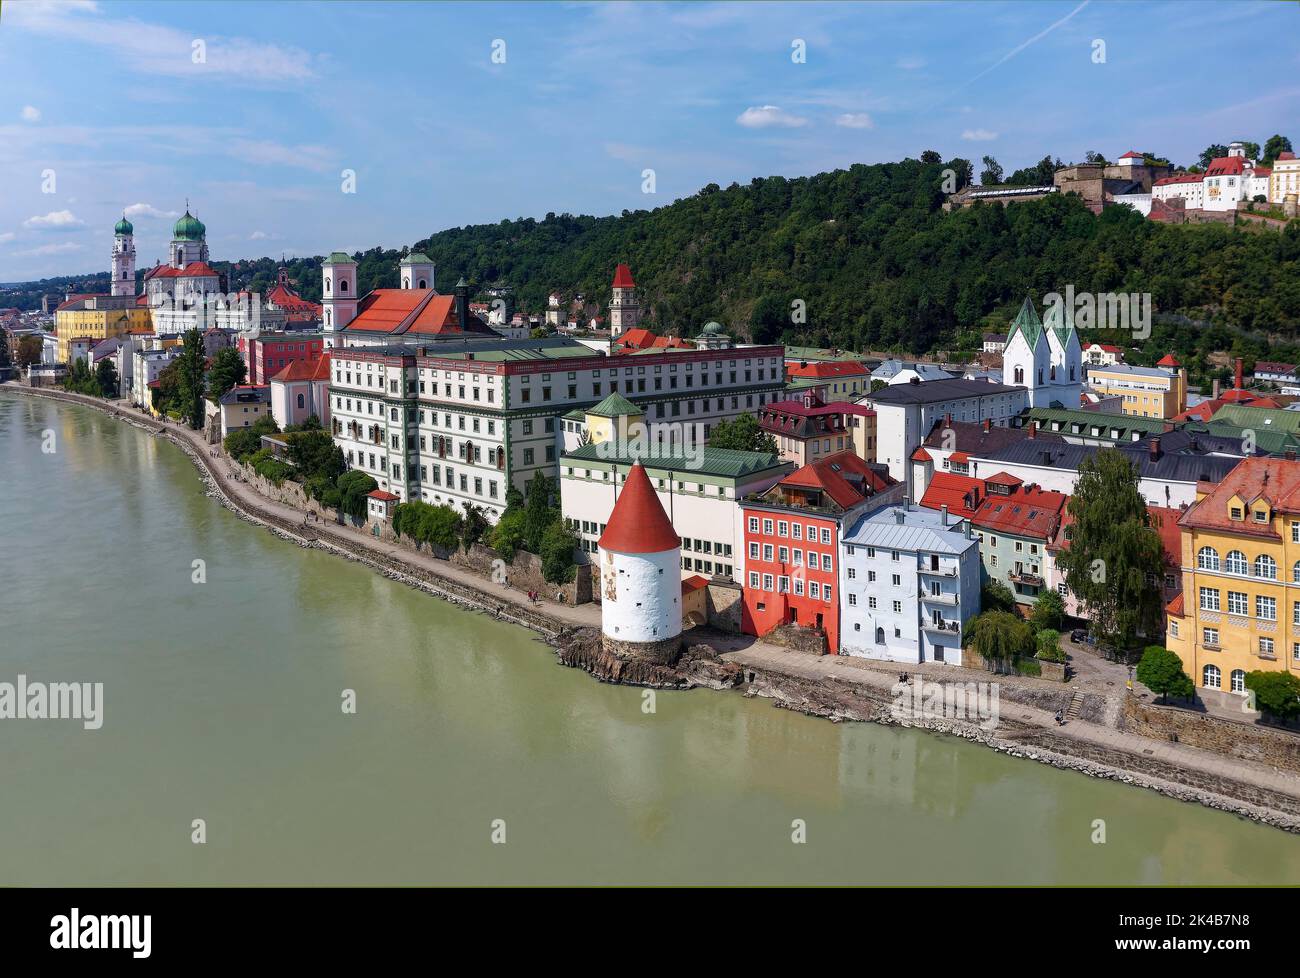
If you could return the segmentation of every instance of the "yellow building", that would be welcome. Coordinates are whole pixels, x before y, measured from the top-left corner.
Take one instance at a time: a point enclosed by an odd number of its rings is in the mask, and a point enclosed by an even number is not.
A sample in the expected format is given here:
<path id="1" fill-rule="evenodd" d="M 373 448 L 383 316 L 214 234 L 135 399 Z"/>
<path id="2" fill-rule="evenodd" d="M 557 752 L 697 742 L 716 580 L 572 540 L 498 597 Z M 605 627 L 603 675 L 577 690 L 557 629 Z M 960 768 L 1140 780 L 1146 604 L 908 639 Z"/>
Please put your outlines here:
<path id="1" fill-rule="evenodd" d="M 609 395 L 596 405 L 585 411 L 585 423 L 590 443 L 595 444 L 610 442 L 624 446 L 633 438 L 642 439 L 646 437 L 643 410 L 616 392 Z"/>
<path id="2" fill-rule="evenodd" d="M 1168 606 L 1167 648 L 1177 653 L 1202 697 L 1225 699 L 1225 694 L 1244 693 L 1247 672 L 1280 670 L 1300 672 L 1300 461 L 1258 457 L 1245 459 L 1217 486 L 1202 484 L 1197 501 L 1180 519 L 1183 593 Z"/>
<path id="3" fill-rule="evenodd" d="M 69 358 L 69 345 L 72 340 L 82 338 L 91 340 L 92 344 L 122 335 L 132 330 L 151 330 L 151 311 L 145 306 L 137 306 L 134 296 L 113 296 L 91 295 L 73 297 L 56 308 L 55 319 L 59 362 L 67 363 Z"/>
<path id="4" fill-rule="evenodd" d="M 1288 195 L 1300 195 L 1300 161 L 1293 153 L 1285 152 L 1274 161 L 1269 179 L 1269 201 L 1276 204 L 1282 204 Z"/>
<path id="5" fill-rule="evenodd" d="M 1152 418 L 1171 419 L 1187 409 L 1187 390 L 1186 371 L 1181 368 L 1141 367 L 1116 364 L 1107 366 L 1090 366 L 1087 370 L 1088 386 L 1102 396 L 1122 398 L 1122 414 Z"/>

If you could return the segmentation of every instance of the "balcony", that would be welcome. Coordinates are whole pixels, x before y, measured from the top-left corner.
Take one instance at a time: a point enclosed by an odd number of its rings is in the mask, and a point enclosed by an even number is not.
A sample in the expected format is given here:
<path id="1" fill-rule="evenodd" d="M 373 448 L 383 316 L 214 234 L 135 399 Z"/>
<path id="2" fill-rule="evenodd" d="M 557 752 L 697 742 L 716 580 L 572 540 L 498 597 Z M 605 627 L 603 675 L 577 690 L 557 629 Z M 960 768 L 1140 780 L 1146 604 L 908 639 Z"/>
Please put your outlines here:
<path id="1" fill-rule="evenodd" d="M 956 578 L 958 575 L 958 568 L 954 566 L 931 568 L 923 566 L 920 569 L 920 573 L 928 576 L 948 578 Z"/>
<path id="2" fill-rule="evenodd" d="M 950 622 L 942 619 L 938 622 L 931 618 L 919 624 L 926 632 L 940 632 L 946 635 L 954 635 L 962 629 L 962 622 Z"/>
<path id="3" fill-rule="evenodd" d="M 1030 586 L 1041 587 L 1045 584 L 1044 579 L 1041 575 L 1026 572 L 1014 571 L 1007 575 L 1011 581 Z"/>
<path id="4" fill-rule="evenodd" d="M 937 594 L 933 593 L 921 592 L 921 600 L 933 604 L 954 607 L 959 604 L 959 595 L 954 592 L 942 592 Z"/>

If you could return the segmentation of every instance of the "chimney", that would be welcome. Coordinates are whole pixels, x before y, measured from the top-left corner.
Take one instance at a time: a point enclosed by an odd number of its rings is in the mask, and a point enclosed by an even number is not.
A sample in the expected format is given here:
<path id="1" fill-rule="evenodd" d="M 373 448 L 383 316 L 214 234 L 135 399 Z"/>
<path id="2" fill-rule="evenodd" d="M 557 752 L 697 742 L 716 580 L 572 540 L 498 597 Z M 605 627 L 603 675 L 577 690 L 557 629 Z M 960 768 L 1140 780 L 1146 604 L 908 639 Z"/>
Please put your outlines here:
<path id="1" fill-rule="evenodd" d="M 1157 437 L 1152 437 L 1148 440 L 1149 452 L 1149 457 L 1152 462 L 1156 462 L 1160 459 L 1161 455 L 1160 439 Z"/>
<path id="2" fill-rule="evenodd" d="M 1288 448 L 1285 452 L 1285 459 L 1288 461 L 1296 461 L 1296 453 L 1294 449 Z"/>
<path id="3" fill-rule="evenodd" d="M 1243 384 L 1243 360 L 1240 356 L 1235 359 L 1235 385 L 1238 390 L 1244 389 Z"/>
<path id="4" fill-rule="evenodd" d="M 983 423 L 983 430 L 990 433 L 992 425 L 991 419 L 985 419 Z"/>
<path id="5" fill-rule="evenodd" d="M 1036 421 L 1030 421 L 1028 428 L 1028 438 L 1032 439 L 1036 437 L 1037 423 Z"/>
<path id="6" fill-rule="evenodd" d="M 895 519 L 897 524 L 903 524 L 905 520 L 904 508 L 899 508 L 895 510 Z"/>
<path id="7" fill-rule="evenodd" d="M 952 416 L 950 412 L 945 414 L 945 428 L 951 428 L 952 424 Z"/>
<path id="8" fill-rule="evenodd" d="M 968 540 L 972 538 L 972 524 L 970 519 L 965 519 L 965 536 Z"/>
<path id="9" fill-rule="evenodd" d="M 940 508 L 941 514 L 941 525 L 947 528 L 949 520 L 949 510 L 947 504 L 942 504 Z"/>
<path id="10" fill-rule="evenodd" d="M 1216 378 L 1212 383 L 1212 400 L 1218 400 L 1220 396 L 1220 381 Z"/>
<path id="11" fill-rule="evenodd" d="M 463 277 L 458 280 L 454 290 L 456 315 L 461 330 L 467 330 L 470 319 L 468 300 L 468 287 Z"/>

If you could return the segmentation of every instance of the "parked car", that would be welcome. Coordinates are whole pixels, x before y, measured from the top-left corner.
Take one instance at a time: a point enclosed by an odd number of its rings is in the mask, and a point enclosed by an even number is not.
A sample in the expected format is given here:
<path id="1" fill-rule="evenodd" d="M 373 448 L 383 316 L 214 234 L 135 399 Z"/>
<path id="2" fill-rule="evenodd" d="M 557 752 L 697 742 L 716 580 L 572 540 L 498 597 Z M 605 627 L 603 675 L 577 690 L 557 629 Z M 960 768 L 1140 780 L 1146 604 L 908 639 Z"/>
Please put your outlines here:
<path id="1" fill-rule="evenodd" d="M 1075 629 L 1070 634 L 1070 641 L 1077 643 L 1087 643 L 1088 637 L 1086 630 L 1082 629 Z"/>

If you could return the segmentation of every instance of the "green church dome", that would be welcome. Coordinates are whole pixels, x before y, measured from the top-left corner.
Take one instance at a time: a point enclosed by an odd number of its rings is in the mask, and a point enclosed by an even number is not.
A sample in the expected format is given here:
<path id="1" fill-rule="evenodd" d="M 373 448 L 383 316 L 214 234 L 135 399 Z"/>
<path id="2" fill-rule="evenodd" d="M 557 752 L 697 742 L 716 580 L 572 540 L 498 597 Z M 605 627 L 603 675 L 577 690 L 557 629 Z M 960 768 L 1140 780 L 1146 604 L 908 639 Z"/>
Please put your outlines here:
<path id="1" fill-rule="evenodd" d="M 187 209 L 186 213 L 174 224 L 173 235 L 174 240 L 199 241 L 204 239 L 206 231 L 205 225 L 196 218 L 191 215 Z"/>
<path id="2" fill-rule="evenodd" d="M 129 235 L 133 234 L 133 225 L 124 216 L 115 224 L 114 233 L 118 235 Z"/>

